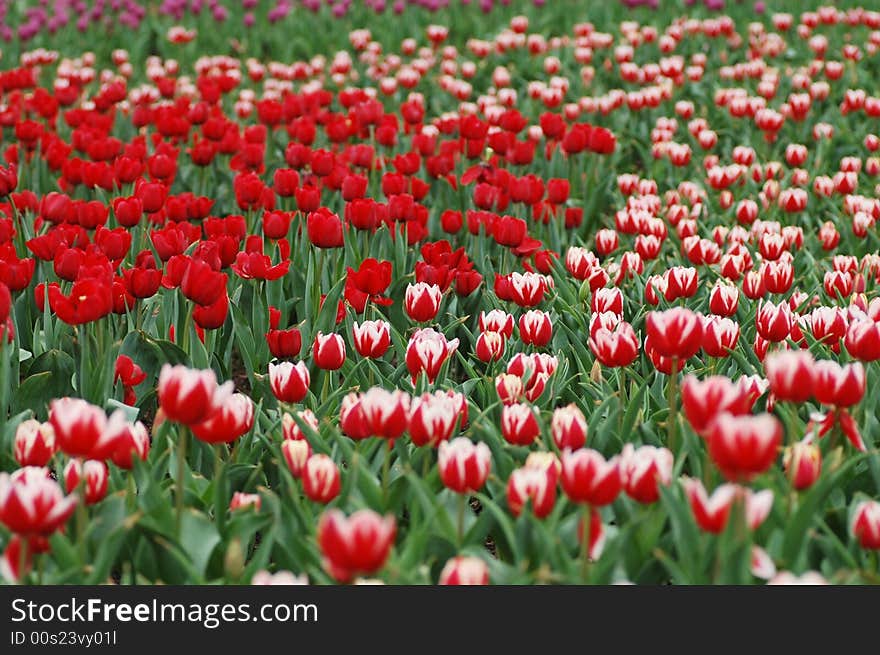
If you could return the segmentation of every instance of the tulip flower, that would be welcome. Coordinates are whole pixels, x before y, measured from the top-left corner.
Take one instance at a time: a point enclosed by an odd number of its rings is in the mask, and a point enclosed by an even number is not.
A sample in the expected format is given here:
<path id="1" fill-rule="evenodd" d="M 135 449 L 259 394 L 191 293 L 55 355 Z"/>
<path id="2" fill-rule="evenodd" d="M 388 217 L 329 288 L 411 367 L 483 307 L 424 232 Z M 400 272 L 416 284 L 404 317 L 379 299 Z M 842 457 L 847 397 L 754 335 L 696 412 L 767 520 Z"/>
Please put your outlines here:
<path id="1" fill-rule="evenodd" d="M 647 504 L 655 502 L 659 499 L 659 486 L 668 486 L 671 480 L 673 461 L 673 455 L 668 449 L 651 446 L 641 446 L 637 449 L 631 444 L 626 444 L 622 450 L 620 464 L 623 489 L 630 497 L 641 503 Z"/>
<path id="2" fill-rule="evenodd" d="M 485 561 L 477 557 L 465 556 L 458 556 L 447 561 L 441 572 L 438 584 L 443 585 L 489 585 L 489 570 Z"/>
<path id="3" fill-rule="evenodd" d="M 309 371 L 304 362 L 300 361 L 296 364 L 289 362 L 283 362 L 279 364 L 269 364 L 269 377 L 270 387 L 277 400 L 288 403 L 301 402 L 308 392 L 310 383 Z"/>
<path id="4" fill-rule="evenodd" d="M 180 365 L 164 364 L 160 372 L 157 391 L 159 403 L 168 419 L 187 425 L 192 425 L 202 422 L 227 401 L 232 394 L 233 386 L 231 381 L 218 386 L 215 372 L 210 369 L 202 370 L 190 369 Z M 56 436 L 58 431 L 56 425 Z"/>
<path id="5" fill-rule="evenodd" d="M 762 414 L 755 416 L 735 416 L 724 412 L 714 420 L 709 428 L 708 439 L 709 455 L 725 477 L 731 480 L 749 480 L 768 469 L 776 459 L 783 436 L 783 429 L 779 420 L 770 414 Z"/>
<path id="6" fill-rule="evenodd" d="M 871 500 L 859 503 L 856 507 L 853 513 L 850 528 L 851 533 L 854 535 L 863 549 L 880 550 L 880 503 Z"/>
<path id="7" fill-rule="evenodd" d="M 339 509 L 332 509 L 322 514 L 317 527 L 318 543 L 324 559 L 324 567 L 333 578 L 340 582 L 350 582 L 357 574 L 372 574 L 381 569 L 388 557 L 396 534 L 396 523 L 392 516 L 383 517 L 370 510 L 358 510 L 348 517 Z"/>
<path id="8" fill-rule="evenodd" d="M 105 463 L 101 461 L 89 460 L 82 462 L 76 459 L 71 459 L 64 470 L 64 482 L 67 493 L 72 493 L 78 489 L 81 480 L 85 479 L 84 494 L 86 504 L 91 505 L 103 500 L 107 492 L 109 471 Z"/>
<path id="9" fill-rule="evenodd" d="M 51 423 L 41 423 L 34 419 L 27 419 L 16 427 L 14 439 L 14 456 L 19 465 L 23 467 L 30 466 L 42 467 L 47 465 L 56 451 L 55 433 Z"/>
<path id="10" fill-rule="evenodd" d="M 507 499 L 510 510 L 514 516 L 519 516 L 528 502 L 534 515 L 539 519 L 547 516 L 552 510 L 556 500 L 556 475 L 550 468 L 529 467 L 517 468 L 511 473 L 507 486 Z"/>
<path id="11" fill-rule="evenodd" d="M 345 343 L 341 336 L 337 334 L 324 334 L 320 331 L 316 334 L 313 346 L 313 355 L 315 363 L 318 367 L 324 370 L 335 370 L 340 369 L 345 360 L 346 354 Z"/>
<path id="12" fill-rule="evenodd" d="M 304 494 L 312 501 L 325 504 L 331 501 L 339 494 L 341 487 L 339 469 L 329 456 L 321 454 L 315 454 L 308 457 L 302 470 L 301 476 Z"/>
<path id="13" fill-rule="evenodd" d="M 65 496 L 57 482 L 51 478 L 48 470 L 41 467 L 24 467 L 11 474 L 0 472 L 0 521 L 12 532 L 23 537 L 47 537 L 63 526 L 72 514 L 76 506 L 77 498 L 76 494 Z"/>

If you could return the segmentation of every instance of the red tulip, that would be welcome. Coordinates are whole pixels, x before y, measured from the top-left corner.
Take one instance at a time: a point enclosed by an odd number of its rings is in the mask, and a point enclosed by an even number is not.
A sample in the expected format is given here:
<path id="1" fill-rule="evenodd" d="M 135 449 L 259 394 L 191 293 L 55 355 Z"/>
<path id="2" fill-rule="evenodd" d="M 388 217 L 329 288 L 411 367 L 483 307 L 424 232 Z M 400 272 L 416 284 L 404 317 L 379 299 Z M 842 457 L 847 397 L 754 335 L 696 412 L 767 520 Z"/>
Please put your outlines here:
<path id="1" fill-rule="evenodd" d="M 880 324 L 868 318 L 859 317 L 851 322 L 846 332 L 844 343 L 848 353 L 855 358 L 865 362 L 880 360 Z"/>
<path id="2" fill-rule="evenodd" d="M 582 448 L 586 444 L 588 427 L 586 418 L 578 407 L 573 403 L 564 407 L 560 407 L 554 410 L 551 425 L 551 432 L 554 443 L 561 450 Z"/>
<path id="3" fill-rule="evenodd" d="M 607 461 L 596 451 L 582 448 L 574 451 L 565 450 L 562 455 L 561 481 L 563 490 L 570 500 L 576 503 L 586 503 L 593 506 L 602 506 L 614 502 L 622 488 L 620 464 L 617 457 Z"/>
<path id="4" fill-rule="evenodd" d="M 491 452 L 485 443 L 475 444 L 466 438 L 459 437 L 448 441 L 442 441 L 439 446 L 438 455 L 438 468 L 441 480 L 446 487 L 457 493 L 475 493 L 483 487 L 491 469 Z"/>
<path id="5" fill-rule="evenodd" d="M 65 397 L 60 399 L 53 400 L 50 404 L 49 422 L 54 430 L 55 443 L 59 449 L 72 457 L 87 458 L 93 455 L 99 447 L 107 425 L 107 418 L 104 410 L 81 399 Z"/>
<path id="6" fill-rule="evenodd" d="M 20 466 L 46 466 L 56 451 L 55 433 L 51 423 L 41 423 L 34 419 L 27 419 L 17 426 L 14 439 L 14 457 Z"/>
<path id="7" fill-rule="evenodd" d="M 299 440 L 285 439 L 281 445 L 282 455 L 293 477 L 300 478 L 304 470 L 306 463 L 313 453 L 310 444 L 304 440 Z"/>
<path id="8" fill-rule="evenodd" d="M 516 248 L 522 244 L 527 235 L 527 225 L 524 220 L 510 216 L 504 216 L 492 222 L 492 236 L 499 245 L 512 248 Z"/>
<path id="9" fill-rule="evenodd" d="M 313 357 L 316 365 L 320 368 L 326 370 L 336 370 L 340 368 L 344 362 L 346 356 L 345 343 L 340 335 L 333 333 L 324 335 L 320 330 L 316 335 L 313 345 Z"/>
<path id="10" fill-rule="evenodd" d="M 521 403 L 505 405 L 502 409 L 501 420 L 501 427 L 502 435 L 507 442 L 514 445 L 528 446 L 539 436 L 540 431 L 535 412 L 530 405 Z"/>
<path id="11" fill-rule="evenodd" d="M 709 497 L 701 481 L 690 478 L 683 478 L 682 483 L 697 524 L 703 530 L 715 534 L 720 534 L 726 527 L 738 490 L 738 486 L 728 483 L 717 487 Z"/>
<path id="12" fill-rule="evenodd" d="M 0 198 L 4 198 L 17 188 L 18 181 L 16 169 L 14 164 L 7 167 L 0 166 Z"/>
<path id="13" fill-rule="evenodd" d="M 707 438 L 710 456 L 725 477 L 731 480 L 749 480 L 768 469 L 776 459 L 783 436 L 782 424 L 774 416 L 765 413 L 755 416 L 735 416 L 725 413 L 717 417 L 711 424 Z"/>
<path id="14" fill-rule="evenodd" d="M 673 308 L 662 312 L 653 311 L 648 313 L 646 319 L 646 327 L 647 333 L 653 347 L 660 356 L 684 360 L 694 355 L 700 348 L 703 332 L 701 317 L 686 308 Z"/>
<path id="15" fill-rule="evenodd" d="M 360 510 L 347 517 L 339 509 L 331 509 L 324 513 L 319 520 L 317 529 L 318 541 L 324 560 L 324 568 L 339 582 L 350 582 L 357 574 L 374 574 L 383 566 L 389 555 L 396 533 L 396 523 L 392 516 L 383 517 L 368 509 Z"/>
<path id="16" fill-rule="evenodd" d="M 328 503 L 338 495 L 341 488 L 339 468 L 329 456 L 322 454 L 314 454 L 308 458 L 302 471 L 302 481 L 304 494 L 312 501 L 324 504 Z"/>
<path id="17" fill-rule="evenodd" d="M 778 400 L 800 403 L 805 402 L 813 397 L 815 386 L 815 363 L 811 354 L 807 351 L 799 350 L 795 351 L 780 351 L 768 354 L 764 361 L 765 372 L 771 391 Z"/>
<path id="18" fill-rule="evenodd" d="M 866 500 L 857 505 L 853 514 L 850 529 L 853 535 L 858 540 L 861 547 L 865 549 L 880 550 L 880 503 L 872 500 Z"/>
<path id="19" fill-rule="evenodd" d="M 589 342 L 590 349 L 596 357 L 599 362 L 606 366 L 613 367 L 623 367 L 628 366 L 637 358 L 639 350 L 639 341 L 631 325 L 625 321 L 621 321 L 611 328 L 600 327 L 591 331 Z"/>
<path id="20" fill-rule="evenodd" d="M 361 324 L 354 322 L 352 330 L 352 339 L 356 350 L 361 356 L 376 359 L 382 357 L 390 346 L 390 324 L 386 321 L 376 320 L 378 321 L 365 321 Z"/>
<path id="21" fill-rule="evenodd" d="M 83 278 L 74 282 L 69 294 L 65 296 L 59 292 L 55 294 L 49 293 L 50 308 L 61 320 L 70 325 L 79 325 L 95 321 L 109 314 L 113 308 L 113 305 L 110 282 L 95 278 Z"/>
<path id="22" fill-rule="evenodd" d="M 296 403 L 302 401 L 308 392 L 310 383 L 310 373 L 304 362 L 300 361 L 296 364 L 289 362 L 283 362 L 279 364 L 269 363 L 269 376 L 270 388 L 277 399 L 286 403 Z"/>
<path id="23" fill-rule="evenodd" d="M 487 332 L 481 332 L 477 339 L 475 347 L 475 353 L 478 359 L 483 362 L 497 361 L 503 356 L 505 348 L 506 340 L 504 336 L 497 332 L 485 331 Z"/>
<path id="24" fill-rule="evenodd" d="M 74 511 L 77 501 L 77 495 L 65 496 L 57 482 L 51 478 L 48 470 L 40 467 L 24 467 L 11 474 L 0 472 L 0 521 L 12 532 L 23 537 L 47 537 L 64 525 Z"/>
<path id="25" fill-rule="evenodd" d="M 438 585 L 489 585 L 489 569 L 484 560 L 478 557 L 468 556 L 457 556 L 447 561 L 440 574 Z"/>
<path id="26" fill-rule="evenodd" d="M 212 444 L 229 443 L 250 431 L 254 424 L 254 409 L 252 400 L 246 395 L 239 393 L 234 393 L 225 400 L 222 405 L 218 405 L 204 420 L 190 426 L 194 436 L 201 441 Z"/>
<path id="27" fill-rule="evenodd" d="M 261 252 L 238 252 L 235 262 L 231 267 L 234 272 L 243 279 L 276 280 L 286 275 L 288 272 L 290 264 L 290 260 L 286 259 L 273 266 L 270 258 Z"/>
<path id="28" fill-rule="evenodd" d="M 821 452 L 818 446 L 805 440 L 795 443 L 784 451 L 783 464 L 786 474 L 795 489 L 802 490 L 811 487 L 821 474 L 822 460 Z"/>
<path id="29" fill-rule="evenodd" d="M 527 466 L 514 470 L 509 477 L 507 487 L 507 499 L 511 514 L 519 517 L 528 501 L 536 518 L 545 518 L 552 510 L 556 500 L 556 474 L 554 469 L 534 466 Z"/>
<path id="30" fill-rule="evenodd" d="M 227 274 L 216 271 L 207 263 L 198 259 L 191 259 L 181 281 L 180 288 L 185 297 L 199 305 L 209 306 L 217 302 L 226 291 Z"/>
<path id="31" fill-rule="evenodd" d="M 84 476 L 85 479 L 84 487 L 86 504 L 91 505 L 103 500 L 107 493 L 109 471 L 104 461 L 89 460 L 83 461 L 76 459 L 71 459 L 64 470 L 64 480 L 67 493 L 72 493 L 77 490 Z"/>
<path id="32" fill-rule="evenodd" d="M 635 449 L 632 444 L 627 443 L 621 453 L 620 468 L 624 492 L 638 502 L 646 504 L 656 502 L 659 498 L 659 486 L 668 486 L 671 480 L 674 459 L 672 453 L 668 449 L 645 445 Z"/>
<path id="33" fill-rule="evenodd" d="M 407 367 L 411 375 L 414 384 L 420 373 L 424 372 L 429 383 L 433 383 L 439 374 L 442 367 L 447 358 L 457 350 L 459 343 L 458 338 L 447 341 L 443 334 L 430 328 L 417 330 L 410 339 L 407 347 L 405 359 Z"/>
<path id="34" fill-rule="evenodd" d="M 754 401 L 742 386 L 734 383 L 724 376 L 711 376 L 701 381 L 692 375 L 686 375 L 682 383 L 681 390 L 681 402 L 685 415 L 695 432 L 702 436 L 706 437 L 713 420 L 719 415 L 725 412 L 735 415 L 747 414 L 751 411 Z"/>
<path id="35" fill-rule="evenodd" d="M 529 310 L 520 317 L 519 324 L 520 336 L 524 343 L 540 347 L 546 346 L 549 342 L 552 336 L 553 326 L 549 314 L 540 310 Z"/>
<path id="36" fill-rule="evenodd" d="M 157 389 L 159 404 L 168 419 L 191 426 L 201 422 L 210 417 L 216 409 L 222 406 L 232 394 L 234 384 L 230 381 L 218 386 L 214 371 L 210 369 L 202 370 L 190 369 L 182 365 L 171 366 L 165 363 L 160 372 Z"/>
<path id="37" fill-rule="evenodd" d="M 270 329 L 265 336 L 271 354 L 277 358 L 294 357 L 298 356 L 301 350 L 301 334 L 298 328 L 291 328 L 283 330 Z"/>
<path id="38" fill-rule="evenodd" d="M 841 408 L 850 407 L 859 403 L 864 395 L 866 386 L 866 380 L 864 366 L 859 362 L 842 365 L 830 360 L 817 361 L 813 367 L 814 381 L 814 396 L 820 403 Z"/>
<path id="39" fill-rule="evenodd" d="M 421 282 L 414 284 L 408 284 L 405 296 L 405 309 L 409 317 L 413 320 L 421 323 L 431 321 L 437 315 L 442 297 L 442 291 L 438 285 Z"/>
<path id="40" fill-rule="evenodd" d="M 338 215 L 325 208 L 321 208 L 308 214 L 307 225 L 308 238 L 313 245 L 320 248 L 333 248 L 342 247 L 344 239 L 343 236 L 343 225 Z"/>

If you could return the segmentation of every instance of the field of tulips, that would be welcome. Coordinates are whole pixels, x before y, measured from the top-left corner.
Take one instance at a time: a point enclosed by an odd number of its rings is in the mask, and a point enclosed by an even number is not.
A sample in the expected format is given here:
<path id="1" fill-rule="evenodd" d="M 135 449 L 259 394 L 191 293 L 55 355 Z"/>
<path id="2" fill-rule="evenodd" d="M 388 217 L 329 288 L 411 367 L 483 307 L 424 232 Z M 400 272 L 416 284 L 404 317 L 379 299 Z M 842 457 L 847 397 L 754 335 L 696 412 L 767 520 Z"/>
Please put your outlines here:
<path id="1" fill-rule="evenodd" d="M 612 584 L 880 583 L 880 289 L 880 12 L 853 3 L 777 2 L 555 2 L 208 1 L 58 0 L 53 3 L 0 3 L 0 496 L 0 580 L 30 584 Z"/>

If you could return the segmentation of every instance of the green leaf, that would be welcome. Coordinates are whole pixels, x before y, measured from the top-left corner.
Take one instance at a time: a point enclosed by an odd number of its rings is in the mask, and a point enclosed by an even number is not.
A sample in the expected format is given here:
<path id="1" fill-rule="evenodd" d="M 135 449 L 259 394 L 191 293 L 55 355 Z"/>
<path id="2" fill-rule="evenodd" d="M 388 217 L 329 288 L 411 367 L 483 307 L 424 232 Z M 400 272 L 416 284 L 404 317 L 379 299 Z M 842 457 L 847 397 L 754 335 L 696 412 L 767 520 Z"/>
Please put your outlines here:
<path id="1" fill-rule="evenodd" d="M 214 548 L 220 543 L 221 538 L 214 523 L 205 515 L 190 509 L 183 514 L 180 542 L 181 547 L 187 554 L 194 568 L 203 577 Z"/>

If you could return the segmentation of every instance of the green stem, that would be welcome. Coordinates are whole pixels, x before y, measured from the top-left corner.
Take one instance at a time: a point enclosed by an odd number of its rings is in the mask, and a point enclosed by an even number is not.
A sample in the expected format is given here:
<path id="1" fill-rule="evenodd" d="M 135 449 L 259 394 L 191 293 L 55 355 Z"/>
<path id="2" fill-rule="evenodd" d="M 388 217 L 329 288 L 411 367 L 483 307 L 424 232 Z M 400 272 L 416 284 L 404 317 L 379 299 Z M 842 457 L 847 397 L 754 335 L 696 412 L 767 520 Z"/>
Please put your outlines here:
<path id="1" fill-rule="evenodd" d="M 458 493 L 459 499 L 457 525 L 457 533 L 459 550 L 464 544 L 464 523 L 467 500 L 466 494 Z"/>
<path id="2" fill-rule="evenodd" d="M 585 585 L 589 582 L 590 558 L 589 554 L 591 537 L 591 505 L 585 504 L 583 509 L 582 546 L 582 578 Z"/>
<path id="3" fill-rule="evenodd" d="M 177 458 L 176 503 L 176 535 L 179 541 L 182 531 L 182 525 L 184 506 L 185 485 L 184 480 L 185 475 L 188 429 L 181 425 L 178 431 Z"/>
<path id="4" fill-rule="evenodd" d="M 390 465 L 391 453 L 393 445 L 393 440 L 388 439 L 387 442 L 387 447 L 385 451 L 382 469 L 382 481 L 383 503 L 387 508 L 389 501 L 389 489 Z"/>
<path id="5" fill-rule="evenodd" d="M 135 476 L 133 471 L 129 471 L 127 477 L 127 491 L 128 505 L 130 509 L 134 509 L 136 505 L 137 491 Z"/>
<path id="6" fill-rule="evenodd" d="M 21 586 L 26 584 L 25 580 L 26 578 L 25 569 L 27 565 L 27 551 L 29 547 L 27 538 L 19 537 L 20 540 L 19 551 L 18 582 Z"/>
<path id="7" fill-rule="evenodd" d="M 677 358 L 673 357 L 671 361 L 671 370 L 668 385 L 668 396 L 667 400 L 669 408 L 669 415 L 667 423 L 667 447 L 675 454 L 676 450 L 677 430 L 677 390 L 678 374 L 677 367 L 678 363 Z"/>
<path id="8" fill-rule="evenodd" d="M 326 400 L 329 393 L 329 383 L 331 371 L 327 370 L 322 371 L 323 375 L 322 387 L 321 391 L 320 402 L 321 406 L 323 406 Z"/>
<path id="9" fill-rule="evenodd" d="M 79 478 L 75 492 L 78 494 L 78 500 L 75 512 L 76 514 L 76 539 L 80 557 L 83 565 L 85 567 L 87 555 L 85 533 L 86 525 L 88 518 L 86 506 L 86 495 L 87 487 L 84 461 L 79 461 Z"/>

